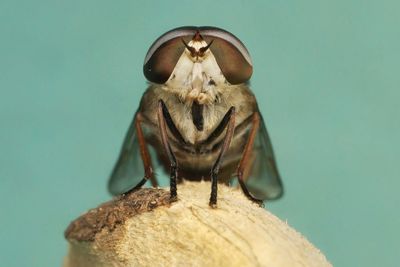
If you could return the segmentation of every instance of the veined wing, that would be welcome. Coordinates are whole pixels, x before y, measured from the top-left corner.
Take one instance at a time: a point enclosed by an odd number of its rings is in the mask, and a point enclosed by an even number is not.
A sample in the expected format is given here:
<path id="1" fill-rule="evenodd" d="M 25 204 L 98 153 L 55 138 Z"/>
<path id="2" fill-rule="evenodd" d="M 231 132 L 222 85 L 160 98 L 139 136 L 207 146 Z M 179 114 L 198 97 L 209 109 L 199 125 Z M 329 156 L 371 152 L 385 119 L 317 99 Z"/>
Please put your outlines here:
<path id="1" fill-rule="evenodd" d="M 255 139 L 250 157 L 249 163 L 251 167 L 247 169 L 249 170 L 245 177 L 249 177 L 245 180 L 245 185 L 252 196 L 258 199 L 266 200 L 279 199 L 283 194 L 283 187 L 277 167 L 270 139 L 265 125 L 260 114 L 260 124 Z"/>
<path id="2" fill-rule="evenodd" d="M 108 182 L 108 189 L 111 194 L 116 195 L 124 193 L 136 187 L 139 188 L 146 182 L 145 175 L 144 164 L 142 159 L 138 134 L 136 127 L 136 121 L 138 117 L 138 113 L 136 113 L 130 125 L 126 135 L 117 161 Z M 154 151 L 148 144 L 147 147 L 150 151 L 150 166 L 152 164 L 151 159 L 158 158 L 154 155 Z M 146 131 L 146 127 L 140 126 L 143 133 L 143 139 L 147 135 L 149 131 Z M 155 178 L 154 177 L 147 177 L 149 178 Z"/>

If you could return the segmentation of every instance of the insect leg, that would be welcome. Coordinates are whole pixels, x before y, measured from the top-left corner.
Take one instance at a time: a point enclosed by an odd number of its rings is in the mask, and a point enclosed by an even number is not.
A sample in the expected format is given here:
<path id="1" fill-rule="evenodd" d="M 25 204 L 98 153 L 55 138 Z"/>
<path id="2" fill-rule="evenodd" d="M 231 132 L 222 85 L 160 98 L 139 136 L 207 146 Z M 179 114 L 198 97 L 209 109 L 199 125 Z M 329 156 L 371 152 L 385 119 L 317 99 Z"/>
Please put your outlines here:
<path id="1" fill-rule="evenodd" d="M 134 188 L 140 188 L 149 178 L 153 187 L 157 187 L 158 183 L 155 177 L 153 170 L 151 158 L 147 147 L 143 132 L 141 125 L 141 124 L 143 120 L 141 113 L 138 112 L 135 119 L 135 126 L 137 134 L 138 141 L 139 143 L 140 153 L 143 163 L 145 174 L 144 179 Z"/>
<path id="2" fill-rule="evenodd" d="M 153 187 L 157 187 L 158 183 L 154 174 L 151 159 L 144 136 L 141 125 L 142 119 L 141 113 L 137 113 L 135 119 L 135 127 L 139 145 L 140 155 L 143 163 L 144 171 L 144 178 L 133 188 L 127 192 L 125 193 L 128 193 L 136 190 L 140 188 L 150 179 L 151 183 Z"/>
<path id="3" fill-rule="evenodd" d="M 229 118 L 228 124 L 224 126 L 227 127 L 226 135 L 225 135 L 221 150 L 216 161 L 213 166 L 211 170 L 211 180 L 212 184 L 210 200 L 209 205 L 214 208 L 216 207 L 217 199 L 217 191 L 218 187 L 217 183 L 218 179 L 218 175 L 224 154 L 228 149 L 232 139 L 234 133 L 235 119 L 235 107 L 231 107 L 225 116 L 225 117 Z"/>
<path id="4" fill-rule="evenodd" d="M 238 166 L 237 171 L 238 180 L 242 190 L 246 196 L 247 197 L 251 200 L 259 204 L 263 204 L 263 201 L 255 198 L 251 195 L 246 186 L 243 182 L 248 178 L 244 176 L 247 170 L 246 167 L 252 166 L 249 162 L 256 134 L 259 128 L 260 124 L 260 115 L 256 112 L 254 113 L 253 113 L 251 122 L 252 126 L 242 155 L 241 161 L 240 161 Z"/>
<path id="5" fill-rule="evenodd" d="M 166 126 L 166 122 L 173 123 L 173 122 L 167 119 L 171 117 L 170 116 L 168 110 L 165 104 L 162 100 L 159 100 L 157 115 L 158 117 L 159 128 L 161 136 L 161 140 L 168 158 L 170 162 L 170 201 L 177 201 L 177 187 L 178 165 L 175 156 L 168 141 L 167 131 Z M 173 126 L 176 130 L 175 124 Z M 172 125 L 168 127 L 171 129 Z"/>

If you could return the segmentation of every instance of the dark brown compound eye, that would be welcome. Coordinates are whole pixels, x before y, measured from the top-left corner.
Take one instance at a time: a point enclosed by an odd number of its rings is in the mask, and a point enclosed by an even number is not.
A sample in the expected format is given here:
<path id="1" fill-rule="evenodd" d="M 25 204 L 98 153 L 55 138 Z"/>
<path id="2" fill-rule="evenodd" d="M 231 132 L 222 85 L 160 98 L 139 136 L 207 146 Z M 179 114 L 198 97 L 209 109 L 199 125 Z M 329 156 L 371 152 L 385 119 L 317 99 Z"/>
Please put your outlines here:
<path id="1" fill-rule="evenodd" d="M 162 84 L 168 80 L 174 69 L 180 57 L 185 50 L 185 46 L 182 40 L 188 43 L 194 35 L 198 27 L 180 27 L 167 32 L 158 38 L 149 49 L 145 58 L 143 69 L 145 77 L 151 82 Z"/>
<path id="2" fill-rule="evenodd" d="M 249 53 L 243 43 L 236 37 L 232 34 L 222 29 L 211 27 L 200 27 L 200 32 L 207 43 L 213 42 L 209 48 L 215 57 L 218 64 L 223 74 L 229 83 L 234 84 L 238 84 L 243 83 L 249 80 L 252 74 L 252 62 Z"/>
<path id="3" fill-rule="evenodd" d="M 174 29 L 164 34 L 155 41 L 150 48 L 145 58 L 143 70 L 146 78 L 151 82 L 160 84 L 164 83 L 168 80 L 185 48 L 185 43 L 189 43 L 198 31 L 209 45 L 208 49 L 210 49 L 216 59 L 217 63 L 228 82 L 232 84 L 239 84 L 245 82 L 250 79 L 252 72 L 252 64 L 250 56 L 244 45 L 232 34 L 224 30 L 213 27 L 195 27 L 189 26 Z"/>

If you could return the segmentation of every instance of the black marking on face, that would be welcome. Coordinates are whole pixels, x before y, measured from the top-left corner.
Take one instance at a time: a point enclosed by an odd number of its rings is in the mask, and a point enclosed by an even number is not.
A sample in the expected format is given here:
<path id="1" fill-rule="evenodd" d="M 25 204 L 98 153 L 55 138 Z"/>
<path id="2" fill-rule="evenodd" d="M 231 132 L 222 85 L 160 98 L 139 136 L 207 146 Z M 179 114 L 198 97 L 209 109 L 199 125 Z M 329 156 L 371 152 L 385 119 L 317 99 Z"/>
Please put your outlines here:
<path id="1" fill-rule="evenodd" d="M 212 86 L 210 85 L 215 86 L 216 85 L 215 81 L 212 79 L 210 79 L 208 83 L 208 85 L 209 85 Z"/>
<path id="2" fill-rule="evenodd" d="M 191 114 L 192 112 L 192 119 L 193 123 L 197 129 L 199 131 L 203 131 L 204 124 L 203 109 L 204 106 L 196 101 L 194 101 L 192 105 Z"/>

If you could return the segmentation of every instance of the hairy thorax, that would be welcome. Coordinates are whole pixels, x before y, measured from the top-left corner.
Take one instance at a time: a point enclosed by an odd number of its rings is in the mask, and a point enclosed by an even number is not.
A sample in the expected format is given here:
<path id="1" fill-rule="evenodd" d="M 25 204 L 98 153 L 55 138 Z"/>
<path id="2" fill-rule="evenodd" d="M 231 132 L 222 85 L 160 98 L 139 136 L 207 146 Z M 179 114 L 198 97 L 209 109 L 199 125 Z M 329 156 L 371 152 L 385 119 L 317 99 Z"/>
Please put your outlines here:
<path id="1" fill-rule="evenodd" d="M 166 90 L 165 86 L 159 85 L 153 85 L 148 88 L 143 97 L 141 104 L 140 111 L 149 123 L 155 126 L 158 125 L 157 118 L 157 106 L 159 100 L 163 100 L 167 107 L 173 122 L 184 139 L 188 144 L 195 145 L 200 143 L 208 138 L 211 133 L 215 130 L 225 115 L 231 107 L 235 107 L 235 125 L 238 125 L 255 112 L 257 108 L 256 102 L 254 96 L 246 85 L 223 87 L 215 91 L 215 95 L 212 102 L 203 104 L 202 114 L 204 122 L 204 126 L 202 130 L 198 130 L 193 122 L 192 111 L 193 100 L 189 97 L 183 98 L 181 93 L 173 91 Z M 216 143 L 223 138 L 224 134 L 223 132 L 220 137 L 215 140 Z M 175 140 L 174 136 L 170 135 L 170 139 Z"/>
<path id="2" fill-rule="evenodd" d="M 237 164 L 246 140 L 243 135 L 249 128 L 244 127 L 236 127 L 242 124 L 246 125 L 251 115 L 256 111 L 257 107 L 254 96 L 246 85 L 235 86 L 227 87 L 216 95 L 215 100 L 209 104 L 204 104 L 202 115 L 204 120 L 204 126 L 202 130 L 198 130 L 193 122 L 192 113 L 192 108 L 193 102 L 186 98 L 186 101 L 178 95 L 167 90 L 161 85 L 151 85 L 145 93 L 142 99 L 141 105 L 139 110 L 146 125 L 153 128 L 150 132 L 159 133 L 157 113 L 159 99 L 163 100 L 171 116 L 172 121 L 183 138 L 185 142 L 180 142 L 168 128 L 168 139 L 177 159 L 178 163 L 182 169 L 193 169 L 200 173 L 202 170 L 208 173 L 212 165 L 215 163 L 226 132 L 226 129 L 216 138 L 212 142 L 203 143 L 215 130 L 231 107 L 235 107 L 235 131 L 231 144 L 225 158 L 223 165 Z M 153 145 L 158 149 L 162 151 L 165 149 L 161 146 L 161 140 L 159 135 L 155 135 L 150 141 L 159 140 Z"/>

